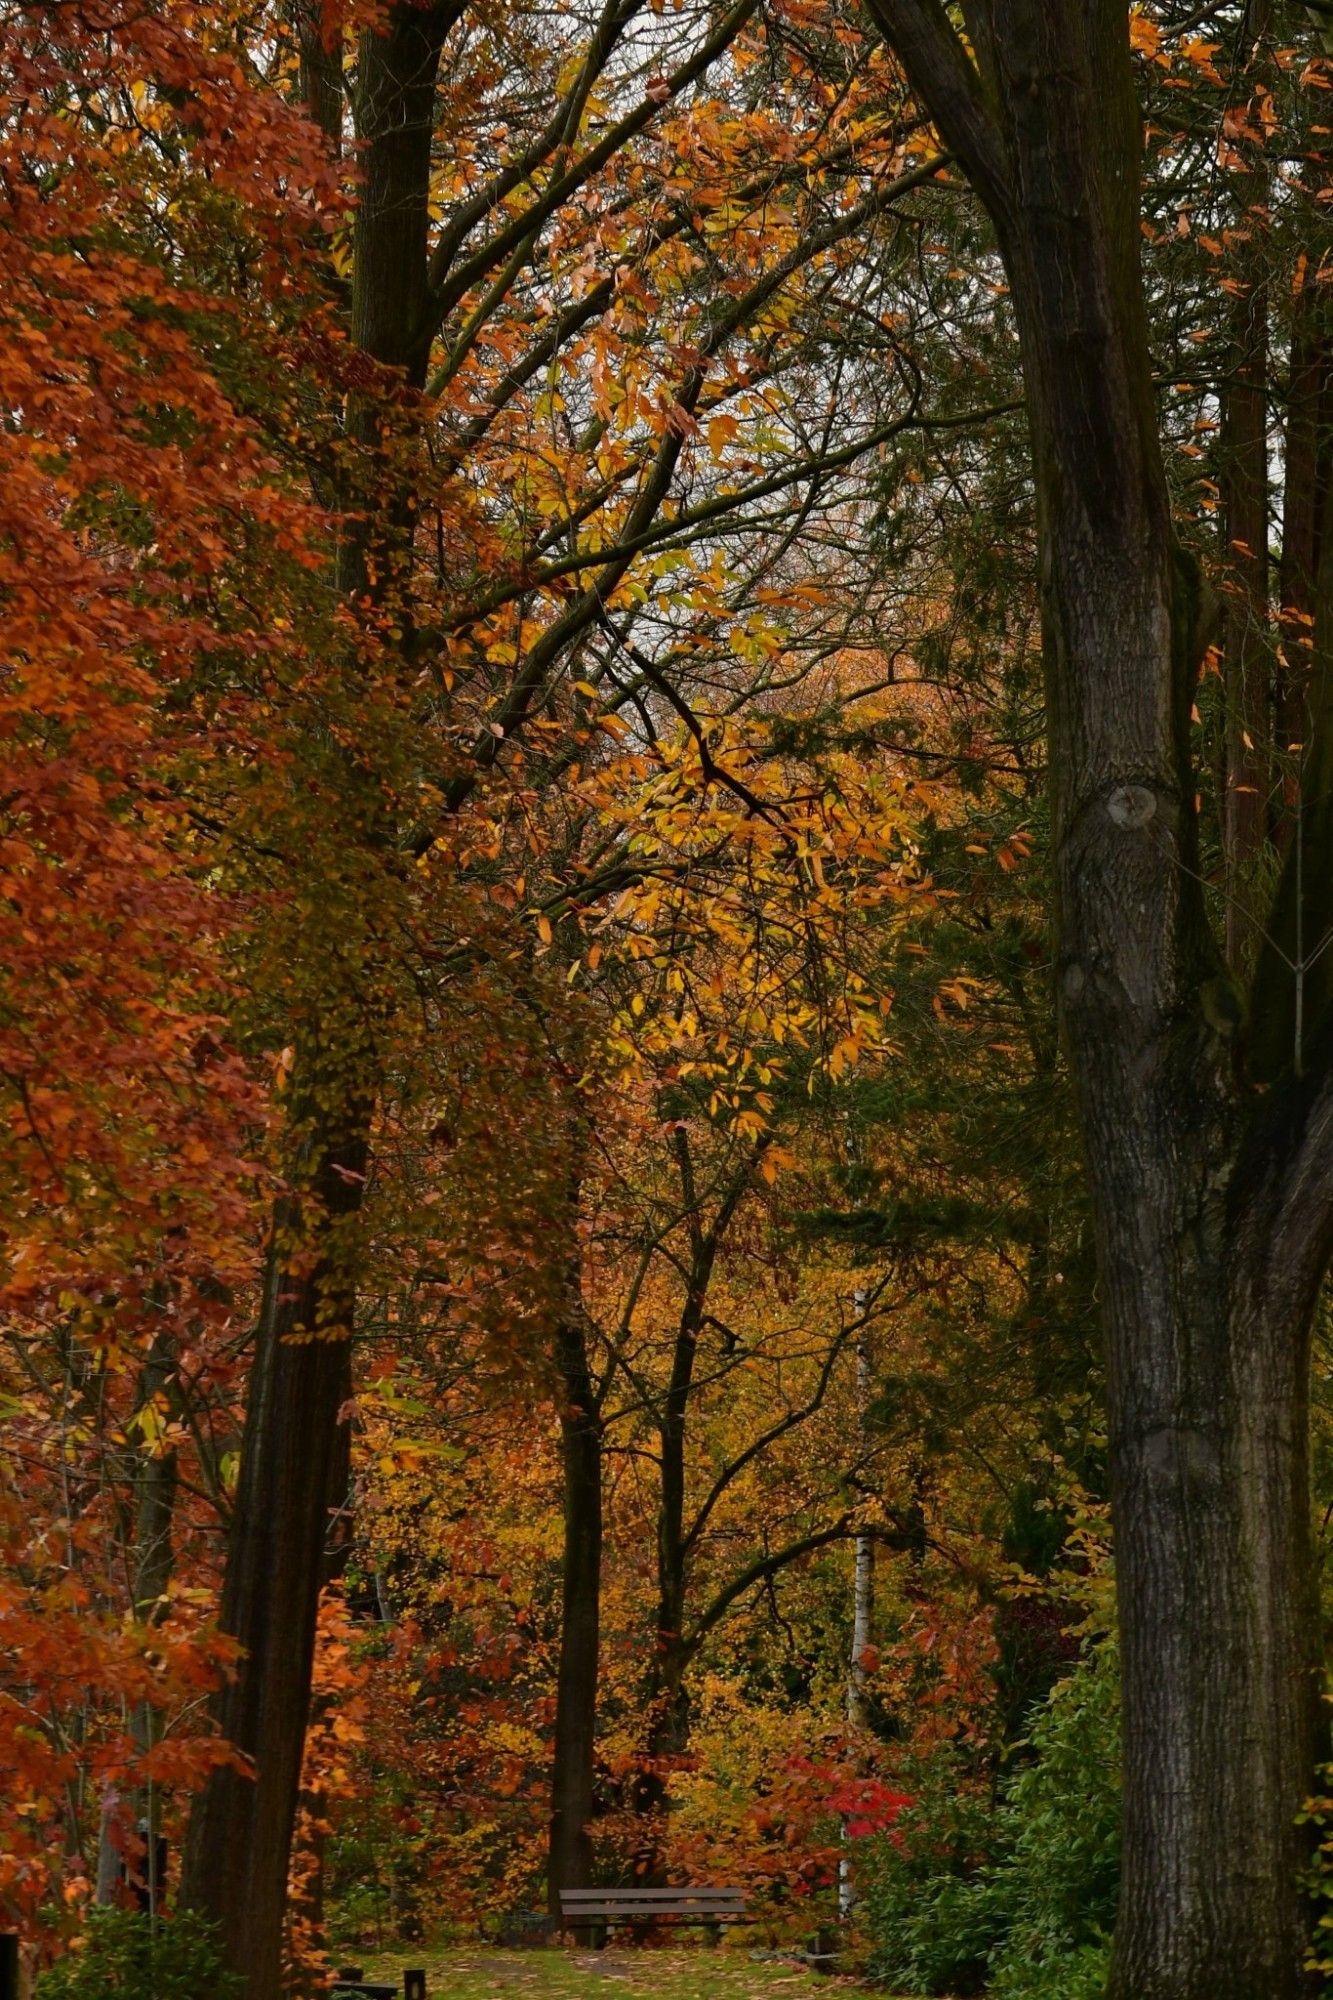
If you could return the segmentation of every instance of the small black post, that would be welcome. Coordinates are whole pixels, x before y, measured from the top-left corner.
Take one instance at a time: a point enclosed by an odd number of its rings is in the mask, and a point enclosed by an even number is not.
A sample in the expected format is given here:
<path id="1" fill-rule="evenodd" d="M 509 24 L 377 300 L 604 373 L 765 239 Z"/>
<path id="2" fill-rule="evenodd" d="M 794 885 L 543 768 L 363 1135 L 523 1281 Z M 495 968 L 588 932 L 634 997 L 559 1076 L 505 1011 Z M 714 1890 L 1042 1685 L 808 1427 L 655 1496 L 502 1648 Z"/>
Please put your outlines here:
<path id="1" fill-rule="evenodd" d="M 812 1970 L 818 1974 L 830 1975 L 836 1971 L 839 1942 L 837 1933 L 831 1926 L 823 1926 L 809 1941 L 807 1956 Z"/>
<path id="2" fill-rule="evenodd" d="M 19 1937 L 15 1934 L 0 1934 L 0 2000 L 19 2000 Z"/>
<path id="3" fill-rule="evenodd" d="M 403 1974 L 404 1990 L 404 2000 L 427 2000 L 426 1974 L 424 1969 L 405 1969 Z"/>

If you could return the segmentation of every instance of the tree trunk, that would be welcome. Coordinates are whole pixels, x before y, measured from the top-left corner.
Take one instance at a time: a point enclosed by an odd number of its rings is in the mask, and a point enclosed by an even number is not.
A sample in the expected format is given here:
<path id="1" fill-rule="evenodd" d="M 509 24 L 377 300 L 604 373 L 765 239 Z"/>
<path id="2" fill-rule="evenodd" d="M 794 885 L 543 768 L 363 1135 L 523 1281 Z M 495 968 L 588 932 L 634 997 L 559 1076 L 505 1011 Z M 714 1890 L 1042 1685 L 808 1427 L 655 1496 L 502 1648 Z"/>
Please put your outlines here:
<path id="1" fill-rule="evenodd" d="M 561 1641 L 557 1685 L 553 1754 L 552 1813 L 548 1854 L 549 1913 L 560 1922 L 560 1889 L 591 1886 L 593 1854 L 589 1828 L 593 1807 L 603 1521 L 602 1428 L 583 1326 L 572 1317 L 558 1337 L 557 1360 L 564 1398 L 561 1421 L 564 1515 Z"/>
<path id="2" fill-rule="evenodd" d="M 356 987 L 339 991 L 336 954 L 305 969 L 318 1003 L 293 1071 L 290 1125 L 304 1153 L 291 1174 L 297 1193 L 275 1211 L 241 1453 L 240 1479 L 227 1557 L 220 1622 L 244 1650 L 217 1708 L 221 1732 L 254 1763 L 253 1778 L 226 1769 L 215 1772 L 192 1813 L 185 1869 L 185 1899 L 218 1921 L 227 1963 L 244 1978 L 246 2000 L 278 2000 L 287 1877 L 309 1703 L 318 1598 L 326 1573 L 330 1513 L 347 1495 L 348 1433 L 341 1413 L 351 1394 L 350 1346 L 356 1297 L 354 1226 L 365 1182 L 376 1097 L 375 1003 Z M 358 94 L 363 178 L 355 228 L 352 333 L 357 349 L 400 374 L 409 392 L 424 385 L 429 346 L 427 251 L 431 145 L 438 60 L 457 6 L 398 4 L 361 41 Z M 356 496 L 338 553 L 337 582 L 342 596 L 381 602 L 393 591 L 402 626 L 411 556 L 411 513 L 400 487 L 376 483 L 384 401 L 359 394 L 348 399 L 347 434 L 366 451 L 370 481 Z M 372 784 L 363 822 L 367 842 L 384 844 Z M 332 117 L 331 80 L 322 80 Z"/>
<path id="3" fill-rule="evenodd" d="M 1158 444 L 1137 264 L 1138 135 L 1121 8 L 1099 7 L 1099 35 L 1058 5 L 1042 15 L 1022 1 L 995 11 L 1015 28 L 997 49 L 1016 175 L 1029 199 L 1007 246 L 1024 351 L 1041 521 L 1063 1023 L 1078 1088 L 1099 1244 L 1124 1687 L 1125 1764 L 1122 1904 L 1112 1988 L 1124 2000 L 1276 2000 L 1301 1990 L 1298 1809 L 1311 1772 L 1315 1684 L 1306 1455 L 1306 1367 L 1313 1284 L 1279 1297 L 1262 1220 L 1246 1213 L 1234 1039 L 1240 1011 L 1207 928 L 1200 895 L 1187 732 L 1198 619 L 1174 546 Z"/>
<path id="4" fill-rule="evenodd" d="M 278 2000 L 288 1868 L 309 1702 L 319 1594 L 327 1572 L 331 1517 L 348 1490 L 348 1428 L 342 1412 L 351 1394 L 350 1341 L 354 1293 L 348 1269 L 326 1252 L 312 1267 L 291 1259 L 298 1223 L 291 1204 L 279 1209 L 275 1221 L 251 1380 L 219 1622 L 244 1651 L 216 1707 L 220 1732 L 251 1762 L 252 1773 L 223 1767 L 213 1773 L 191 1816 L 183 1882 L 184 1899 L 218 1922 L 226 1963 L 245 1979 L 247 2000 Z M 364 1119 L 355 1117 L 319 1163 L 312 1190 L 322 1209 L 321 1232 L 356 1213 L 367 1160 Z"/>
<path id="5" fill-rule="evenodd" d="M 855 1729 L 864 1729 L 868 1724 L 867 1701 L 868 1676 L 864 1655 L 873 1642 L 875 1597 L 875 1541 L 869 1530 L 863 1528 L 854 1539 L 853 1602 L 852 1635 L 845 1700 L 846 1721 Z M 868 1443 L 869 1413 L 872 1400 L 872 1374 L 868 1340 L 864 1327 L 856 1339 L 855 1370 L 857 1421 L 863 1447 Z M 859 1319 L 864 1319 L 866 1296 L 860 1289 L 854 1295 L 854 1308 Z"/>
<path id="6" fill-rule="evenodd" d="M 662 1856 L 653 1823 L 666 1805 L 668 1771 L 687 1746 L 689 1721 L 684 1683 L 687 1551 L 685 1523 L 686 1480 L 685 1449 L 699 1337 L 718 1246 L 737 1203 L 744 1180 L 736 1180 L 707 1230 L 700 1211 L 689 1141 L 683 1128 L 673 1134 L 690 1248 L 685 1294 L 673 1346 L 671 1373 L 657 1418 L 660 1470 L 657 1534 L 657 1614 L 653 1656 L 647 1680 L 645 1705 L 649 1723 L 643 1761 L 634 1788 L 634 1808 L 646 1817 L 645 1838 L 634 1864 L 636 1875 L 649 1881 L 660 1876 Z"/>
<path id="7" fill-rule="evenodd" d="M 1328 1104 L 1284 1079 L 1266 1099 L 1247 1091 L 1237 1054 L 1243 1013 L 1209 928 L 1199 883 L 1188 723 L 1197 659 L 1197 594 L 1175 551 L 1158 438 L 1139 267 L 1139 120 L 1121 0 L 980 0 L 964 9 L 980 74 L 934 0 L 876 0 L 876 7 L 941 128 L 992 209 L 1011 283 L 1024 359 L 1039 517 L 1062 1021 L 1076 1082 L 1095 1213 L 1102 1295 L 1124 1685 L 1124 1886 L 1111 1981 L 1116 2000 L 1293 2000 L 1302 1989 L 1298 1811 L 1311 1771 L 1317 1686 L 1306 1452 L 1306 1372 L 1310 1319 L 1328 1247 Z"/>
<path id="8" fill-rule="evenodd" d="M 686 1425 L 697 1343 L 697 1319 L 693 1297 L 684 1314 L 675 1347 L 672 1376 L 658 1426 L 661 1473 L 657 1531 L 658 1597 L 654 1651 L 646 1681 L 644 1705 L 648 1723 L 642 1759 L 634 1787 L 634 1808 L 645 1820 L 643 1841 L 634 1859 L 635 1876 L 647 1882 L 661 1879 L 663 1856 L 657 1823 L 667 1804 L 669 1772 L 688 1746 L 689 1731 L 684 1630 L 687 1563 L 684 1522 Z M 703 1293 L 696 1295 L 701 1314 Z"/>

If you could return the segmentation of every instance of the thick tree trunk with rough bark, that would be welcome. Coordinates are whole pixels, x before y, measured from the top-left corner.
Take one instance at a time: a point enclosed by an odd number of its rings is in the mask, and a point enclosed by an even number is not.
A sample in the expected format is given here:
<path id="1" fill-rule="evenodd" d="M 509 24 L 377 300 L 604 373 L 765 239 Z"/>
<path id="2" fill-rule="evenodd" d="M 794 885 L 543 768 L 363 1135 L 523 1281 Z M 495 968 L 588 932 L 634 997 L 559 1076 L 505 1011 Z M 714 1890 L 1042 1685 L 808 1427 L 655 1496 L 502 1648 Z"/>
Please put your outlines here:
<path id="1" fill-rule="evenodd" d="M 1120 9 L 1107 6 L 1081 57 L 1065 11 L 995 10 L 1030 29 L 993 45 L 1024 209 L 1009 222 L 1007 252 L 1023 342 L 1041 513 L 1062 1016 L 1079 1094 L 1098 1227 L 1124 1677 L 1125 1799 L 1123 1894 L 1114 1987 L 1127 2000 L 1275 2000 L 1300 1988 L 1297 1810 L 1310 1772 L 1314 1691 L 1303 1385 L 1313 1282 L 1275 1298 L 1267 1215 L 1251 1213 L 1235 1043 L 1240 1014 L 1201 908 L 1186 730 L 1195 669 L 1196 608 L 1173 548 L 1137 278 L 1137 130 Z"/>
<path id="2" fill-rule="evenodd" d="M 589 1825 L 593 1812 L 603 1518 L 603 1448 L 601 1420 L 583 1326 L 576 1321 L 559 1330 L 556 1361 L 562 1387 L 561 1433 L 564 1488 L 564 1529 L 561 1640 L 557 1683 L 553 1754 L 552 1809 L 548 1855 L 548 1898 L 551 1917 L 561 1919 L 560 1890 L 591 1886 L 593 1857 Z"/>
<path id="3" fill-rule="evenodd" d="M 941 129 L 993 213 L 1010 280 L 1025 366 L 1039 513 L 1062 1023 L 1077 1086 L 1096 1218 L 1104 1325 L 1124 1684 L 1125 1765 L 1123 1893 L 1111 1984 L 1116 2000 L 1294 2000 L 1302 1988 L 1298 1813 L 1315 1747 L 1316 1668 L 1306 1455 L 1306 1375 L 1310 1318 L 1329 1247 L 1330 1102 L 1318 1079 L 1277 1069 L 1262 1094 L 1247 1080 L 1242 1009 L 1207 921 L 1198 875 L 1188 724 L 1198 650 L 1196 594 L 1175 550 L 1158 439 L 1139 270 L 1139 129 L 1122 0 L 979 0 L 964 9 L 976 65 L 935 0 L 874 0 L 874 8 Z M 1292 993 L 1276 980 L 1254 1005 L 1289 1014 Z"/>

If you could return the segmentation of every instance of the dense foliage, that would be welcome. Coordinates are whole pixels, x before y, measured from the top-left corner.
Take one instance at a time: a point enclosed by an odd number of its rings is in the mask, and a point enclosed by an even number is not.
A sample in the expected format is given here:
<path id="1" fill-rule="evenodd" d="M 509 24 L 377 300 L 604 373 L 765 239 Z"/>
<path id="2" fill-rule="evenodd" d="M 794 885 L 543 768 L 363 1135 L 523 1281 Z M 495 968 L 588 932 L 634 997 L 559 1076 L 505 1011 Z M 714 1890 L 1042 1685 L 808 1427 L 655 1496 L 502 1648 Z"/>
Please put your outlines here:
<path id="1" fill-rule="evenodd" d="M 1131 201 L 1143 306 L 1124 316 L 1152 406 L 1102 446 L 1112 469 L 1151 436 L 1174 563 L 1171 781 L 1120 751 L 1069 807 L 1065 614 L 1054 601 L 1052 474 L 1018 195 L 985 143 L 1007 75 L 986 23 L 1017 24 L 1029 0 L 940 8 L 909 0 L 173 1 L 59 0 L 0 13 L 0 928 L 8 977 L 0 1005 L 0 1907 L 56 1996 L 318 1993 L 334 1956 L 403 1940 L 537 1935 L 572 1882 L 742 1881 L 766 1945 L 836 1928 L 846 1957 L 906 1993 L 1087 2000 L 1104 1992 L 1118 1904 L 1122 1657 L 1131 1748 L 1146 1680 L 1137 1583 L 1114 1612 L 1113 1460 L 1132 1431 L 1108 1311 L 1151 1259 L 1107 1248 L 1154 1172 L 1206 1132 L 1244 1133 L 1170 1211 L 1172 1305 L 1204 1297 L 1207 1234 L 1248 1190 L 1321 1189 L 1319 1076 L 1330 1036 L 1333 382 L 1326 112 L 1333 62 L 1321 9 L 1091 0 L 1146 138 L 1105 215 Z M 1165 1022 L 1076 1049 L 1080 996 L 1157 994 L 1135 953 L 1072 952 L 1070 854 L 1107 791 L 1122 831 L 1189 820 L 1171 880 L 1191 899 Z M 1183 1357 L 1225 1355 L 1224 1387 L 1146 1430 L 1187 1441 L 1144 1520 L 1231 1521 L 1198 1584 L 1269 1546 L 1257 1474 L 1278 1452 L 1227 1431 L 1250 1321 Z M 1129 1083 L 1168 1045 L 1180 1094 L 1107 1203 L 1088 1106 L 1125 1046 Z M 1281 1329 L 1313 1344 L 1312 1469 L 1287 1478 L 1322 1590 L 1333 1499 L 1332 1380 L 1316 1269 Z M 1037 10 L 1033 95 L 1086 60 L 1083 15 Z M 1145 1757 L 1129 1757 L 1125 1840 L 1142 1839 Z M 1246 1268 L 1262 1292 L 1305 1264 L 1267 1247 Z M 1215 1657 L 1246 1652 L 1212 1607 Z"/>
<path id="2" fill-rule="evenodd" d="M 194 2000 L 203 1993 L 220 2000 L 235 2000 L 241 1983 L 225 1970 L 209 1928 L 187 1912 L 168 1923 L 153 1923 L 145 1913 L 105 1908 L 91 1910 L 79 1949 L 39 1976 L 38 2000 Z"/>
<path id="3" fill-rule="evenodd" d="M 965 1772 L 946 1766 L 932 1776 L 932 1794 L 901 1817 L 890 1840 L 880 1843 L 866 1897 L 876 1969 L 892 1989 L 925 1994 L 953 1994 L 982 1989 L 1017 2000 L 1092 2000 L 1104 1990 L 1116 1899 L 1119 1851 L 1118 1692 L 1114 1647 L 1104 1640 L 1055 1688 L 1032 1719 L 1028 1738 L 1011 1751 L 1014 1762 L 994 1802 L 969 1789 Z"/>

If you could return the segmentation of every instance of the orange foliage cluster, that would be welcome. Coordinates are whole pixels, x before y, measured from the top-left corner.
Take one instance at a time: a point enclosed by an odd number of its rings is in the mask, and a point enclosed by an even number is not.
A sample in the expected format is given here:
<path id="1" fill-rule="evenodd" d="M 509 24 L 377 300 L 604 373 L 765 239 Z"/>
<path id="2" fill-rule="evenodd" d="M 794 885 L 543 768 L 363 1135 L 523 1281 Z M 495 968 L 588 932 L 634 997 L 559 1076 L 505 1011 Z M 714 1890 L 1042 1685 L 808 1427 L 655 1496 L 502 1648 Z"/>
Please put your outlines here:
<path id="1" fill-rule="evenodd" d="M 315 516 L 240 405 L 235 374 L 256 325 L 209 280 L 207 247 L 223 216 L 252 261 L 255 300 L 285 292 L 337 191 L 304 120 L 241 73 L 227 10 L 69 3 L 7 12 L 0 29 L 0 405 L 0 944 L 8 976 L 0 1032 L 5 1363 L 0 1460 L 0 1750 L 8 1776 L 0 1804 L 0 1901 L 21 1915 L 88 1888 L 98 1840 L 132 1841 L 136 1787 L 180 1795 L 226 1748 L 207 1738 L 202 1701 L 229 1653 L 207 1626 L 208 1567 L 152 1605 L 136 1605 L 124 1524 L 141 1468 L 169 1453 L 198 1481 L 219 1480 L 217 1452 L 198 1457 L 177 1396 L 143 1389 L 141 1371 L 155 1342 L 171 1345 L 180 1383 L 206 1386 L 225 1436 L 235 1290 L 253 1277 L 267 1093 L 229 1035 L 230 946 L 248 913 L 217 892 L 209 832 L 190 806 L 200 770 L 230 754 L 206 729 L 197 693 L 221 658 L 268 672 L 285 643 L 239 582 L 247 564 L 313 566 Z M 146 1747 L 130 1723 L 145 1707 L 158 1715 Z M 202 1517 L 189 1501 L 178 1524 L 184 1546 Z"/>

